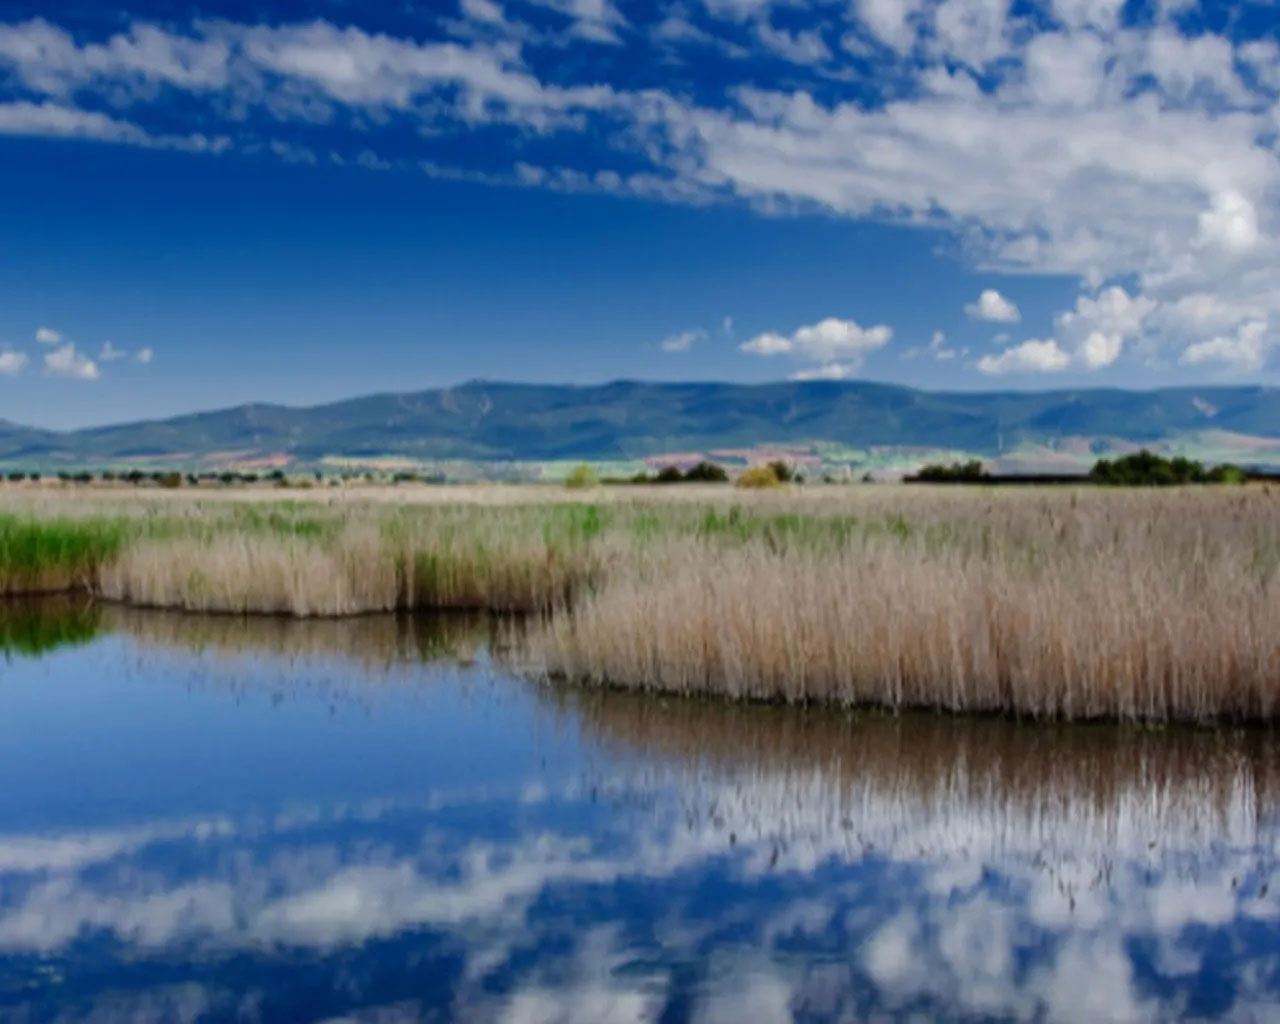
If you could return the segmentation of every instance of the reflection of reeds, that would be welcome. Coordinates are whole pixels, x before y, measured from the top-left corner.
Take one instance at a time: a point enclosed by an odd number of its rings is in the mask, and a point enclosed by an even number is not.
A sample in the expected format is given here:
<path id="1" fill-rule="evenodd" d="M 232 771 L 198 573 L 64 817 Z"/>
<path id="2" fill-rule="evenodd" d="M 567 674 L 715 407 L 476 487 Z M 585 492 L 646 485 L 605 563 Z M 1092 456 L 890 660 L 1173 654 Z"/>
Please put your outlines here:
<path id="1" fill-rule="evenodd" d="M 671 759 L 701 777 L 722 780 L 709 790 L 739 828 L 754 818 L 762 827 L 785 820 L 894 842 L 919 841 L 927 834 L 937 843 L 992 841 L 1038 849 L 1055 844 L 1074 851 L 1140 853 L 1157 844 L 1202 849 L 1217 841 L 1249 845 L 1280 828 L 1280 749 L 1269 734 L 1251 730 L 1140 729 L 1115 725 L 1022 725 L 997 718 L 971 718 L 961 722 L 929 716 L 837 715 L 770 706 L 655 699 L 626 693 L 555 688 L 552 698 L 577 717 L 584 731 L 613 752 Z"/>
<path id="2" fill-rule="evenodd" d="M 317 497 L 280 504 L 175 499 L 33 498 L 0 521 L 0 591 L 34 580 L 25 551 L 65 552 L 67 581 L 124 604 L 197 611 L 318 616 L 449 608 L 542 612 L 550 624 L 530 650 L 534 666 L 569 678 L 651 690 L 805 702 L 1005 712 L 1048 718 L 1157 720 L 1272 719 L 1280 676 L 1280 523 L 1272 490 L 1249 487 L 1164 492 L 835 489 L 743 497 L 730 489 L 694 488 L 673 498 L 637 491 L 588 504 L 541 503 L 541 492 L 528 491 L 526 504 L 453 503 L 400 508 Z M 111 542 L 67 545 L 39 533 L 48 524 Z"/>
<path id="3" fill-rule="evenodd" d="M 103 609 L 103 625 L 136 641 L 143 646 L 230 658 L 253 657 L 272 661 L 335 660 L 353 661 L 369 668 L 437 661 L 470 662 L 495 643 L 498 624 L 487 615 L 459 613 L 429 615 L 380 614 L 338 619 L 303 619 L 280 617 L 212 616 L 108 606 Z"/>

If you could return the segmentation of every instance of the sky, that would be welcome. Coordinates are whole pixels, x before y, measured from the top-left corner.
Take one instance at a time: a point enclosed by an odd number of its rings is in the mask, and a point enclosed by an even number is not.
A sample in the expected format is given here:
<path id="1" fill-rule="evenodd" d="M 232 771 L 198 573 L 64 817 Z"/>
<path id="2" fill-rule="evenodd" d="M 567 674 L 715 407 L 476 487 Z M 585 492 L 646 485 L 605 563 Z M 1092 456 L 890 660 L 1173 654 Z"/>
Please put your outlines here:
<path id="1" fill-rule="evenodd" d="M 0 419 L 61 429 L 260 401 L 308 404 L 377 391 L 410 391 L 478 378 L 516 381 L 873 379 L 938 390 L 1280 383 L 1280 4 L 1170 0 L 448 0 L 360 4 L 344 0 L 137 0 L 117 6 L 79 0 L 0 0 Z"/>

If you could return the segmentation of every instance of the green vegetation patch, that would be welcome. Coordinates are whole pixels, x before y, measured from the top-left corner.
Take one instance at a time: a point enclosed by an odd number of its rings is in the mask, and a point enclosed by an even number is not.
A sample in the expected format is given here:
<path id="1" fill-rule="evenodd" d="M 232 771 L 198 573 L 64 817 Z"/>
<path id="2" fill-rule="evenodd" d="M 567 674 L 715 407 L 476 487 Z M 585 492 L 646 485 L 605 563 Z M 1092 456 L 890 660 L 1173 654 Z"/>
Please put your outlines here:
<path id="1" fill-rule="evenodd" d="M 0 513 L 0 593 L 66 589 L 87 584 L 100 566 L 117 555 L 125 539 L 125 528 L 122 521 L 111 519 L 78 520 L 74 519 L 41 519 Z"/>
<path id="2" fill-rule="evenodd" d="M 1089 474 L 1089 479 L 1099 484 L 1125 486 L 1172 486 L 1192 484 L 1241 484 L 1248 480 L 1247 474 L 1239 467 L 1228 464 L 1219 465 L 1207 470 L 1201 462 L 1184 457 L 1166 458 L 1145 450 L 1137 453 L 1112 460 L 1103 459 L 1098 461 Z"/>

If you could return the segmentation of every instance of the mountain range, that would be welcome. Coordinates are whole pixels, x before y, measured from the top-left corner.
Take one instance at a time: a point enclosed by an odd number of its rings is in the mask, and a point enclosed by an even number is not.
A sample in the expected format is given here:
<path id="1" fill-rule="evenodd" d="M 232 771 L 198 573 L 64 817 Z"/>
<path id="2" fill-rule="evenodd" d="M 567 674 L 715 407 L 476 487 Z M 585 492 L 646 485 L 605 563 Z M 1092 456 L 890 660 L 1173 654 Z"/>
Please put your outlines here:
<path id="1" fill-rule="evenodd" d="M 823 445 L 845 450 L 914 449 L 961 451 L 995 458 L 1031 448 L 1089 453 L 1200 440 L 1256 454 L 1280 447 L 1280 388 L 1258 386 L 1186 388 L 1140 391 L 1092 389 L 1033 392 L 930 392 L 866 381 L 814 381 L 759 384 L 614 382 L 586 387 L 473 381 L 454 387 L 399 394 L 379 394 L 310 407 L 257 404 L 168 418 L 61 432 L 0 422 L 0 461 L 7 465 L 59 465 L 162 461 L 229 465 L 264 460 L 303 465 L 336 458 L 356 461 L 372 459 L 502 461 L 632 461 L 674 452 L 712 452 L 775 445 Z"/>

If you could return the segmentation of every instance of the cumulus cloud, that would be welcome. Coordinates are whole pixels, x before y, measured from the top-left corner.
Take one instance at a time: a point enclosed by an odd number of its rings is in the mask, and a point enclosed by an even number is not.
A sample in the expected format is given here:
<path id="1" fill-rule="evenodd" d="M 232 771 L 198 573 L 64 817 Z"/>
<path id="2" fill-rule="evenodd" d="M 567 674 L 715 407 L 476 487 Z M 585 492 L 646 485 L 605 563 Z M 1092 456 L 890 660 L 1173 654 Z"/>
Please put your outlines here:
<path id="1" fill-rule="evenodd" d="M 999 323 L 1015 323 L 1020 321 L 1021 315 L 1016 305 L 995 289 L 986 289 L 981 292 L 978 300 L 965 306 L 965 312 L 970 318 Z"/>
<path id="2" fill-rule="evenodd" d="M 1070 365 L 1071 357 L 1060 348 L 1055 339 L 1032 339 L 1008 348 L 998 355 L 983 356 L 978 362 L 977 367 L 983 374 L 994 375 L 1042 373 L 1051 373 L 1063 371 Z"/>
<path id="3" fill-rule="evenodd" d="M 88 380 L 97 380 L 100 375 L 99 367 L 95 361 L 81 353 L 73 343 L 67 343 L 44 355 L 44 364 L 46 372 L 52 375 Z"/>
<path id="4" fill-rule="evenodd" d="M 701 329 L 691 329 L 671 335 L 661 341 L 660 347 L 663 352 L 680 353 L 689 351 L 695 343 L 706 337 L 706 331 Z"/>
<path id="5" fill-rule="evenodd" d="M 154 355 L 153 349 L 149 347 L 143 347 L 137 351 L 135 358 L 137 362 L 144 365 L 149 364 L 153 361 Z"/>
<path id="6" fill-rule="evenodd" d="M 25 368 L 29 360 L 27 354 L 11 350 L 2 350 L 0 354 L 0 375 L 11 376 L 18 374 Z"/>
<path id="7" fill-rule="evenodd" d="M 1217 364 L 1230 373 L 1248 373 L 1262 369 L 1266 360 L 1268 323 L 1262 319 L 1245 323 L 1233 334 L 1221 335 L 1189 345 L 1181 355 L 1180 362 L 1187 365 Z"/>
<path id="8" fill-rule="evenodd" d="M 1147 319 L 1157 307 L 1156 301 L 1142 295 L 1131 296 L 1123 287 L 1112 286 L 1102 290 L 1096 297 L 1083 296 L 1078 299 L 1074 310 L 1060 314 L 1055 321 L 1058 337 L 1073 350 L 1076 357 L 1087 369 L 1096 370 L 1112 365 L 1119 357 L 1127 341 L 1140 337 Z"/>
<path id="9" fill-rule="evenodd" d="M 812 325 L 801 327 L 788 336 L 766 331 L 739 345 L 741 351 L 760 356 L 788 355 L 796 359 L 824 364 L 820 368 L 803 371 L 829 376 L 836 373 L 844 376 L 856 369 L 866 354 L 884 347 L 892 339 L 892 329 L 885 325 L 863 327 L 854 321 L 835 318 L 827 318 Z"/>
<path id="10" fill-rule="evenodd" d="M 97 358 L 99 362 L 110 362 L 125 358 L 130 354 L 126 351 L 120 350 L 114 346 L 112 342 L 106 341 L 102 345 Z"/>
<path id="11" fill-rule="evenodd" d="M 59 332 L 48 327 L 42 326 L 37 328 L 35 335 L 36 341 L 42 344 L 53 345 L 60 344 L 63 340 L 63 335 Z"/>

